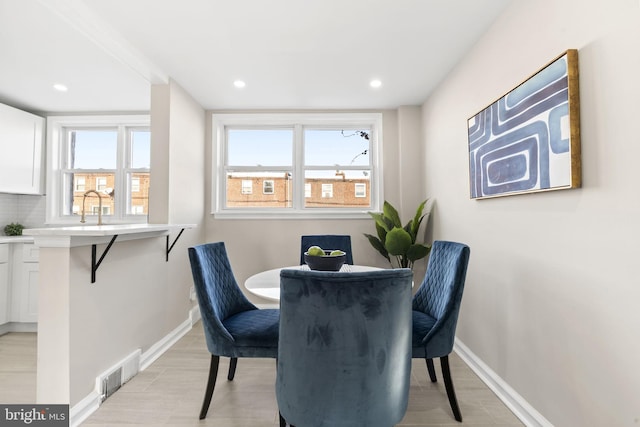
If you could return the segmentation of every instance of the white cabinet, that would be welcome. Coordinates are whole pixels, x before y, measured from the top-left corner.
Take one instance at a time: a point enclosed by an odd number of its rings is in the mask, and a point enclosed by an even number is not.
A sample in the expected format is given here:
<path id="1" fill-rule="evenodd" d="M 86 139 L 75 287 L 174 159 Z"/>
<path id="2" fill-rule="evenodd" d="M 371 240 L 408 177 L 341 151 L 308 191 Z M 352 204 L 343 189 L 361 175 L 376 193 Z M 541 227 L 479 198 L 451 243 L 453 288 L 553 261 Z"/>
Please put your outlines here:
<path id="1" fill-rule="evenodd" d="M 44 194 L 43 173 L 44 118 L 35 115 L 0 103 L 0 192 L 22 194 Z"/>
<path id="2" fill-rule="evenodd" d="M 9 261 L 9 244 L 0 244 L 0 325 L 6 324 L 9 320 L 9 304 L 10 294 Z"/>
<path id="3" fill-rule="evenodd" d="M 29 242 L 1 242 L 0 247 L 0 335 L 9 332 L 35 332 L 37 328 L 39 289 L 39 248 Z"/>
<path id="4" fill-rule="evenodd" d="M 21 299 L 21 304 L 19 308 L 19 319 L 16 321 L 23 323 L 36 323 L 38 319 L 38 285 L 39 275 L 38 263 L 30 263 L 24 262 L 22 268 Z"/>
<path id="5" fill-rule="evenodd" d="M 38 316 L 38 274 L 39 270 L 38 259 L 38 249 L 33 243 L 17 243 L 13 245 L 13 271 L 11 283 L 11 298 L 10 321 L 20 323 L 36 323 Z"/>

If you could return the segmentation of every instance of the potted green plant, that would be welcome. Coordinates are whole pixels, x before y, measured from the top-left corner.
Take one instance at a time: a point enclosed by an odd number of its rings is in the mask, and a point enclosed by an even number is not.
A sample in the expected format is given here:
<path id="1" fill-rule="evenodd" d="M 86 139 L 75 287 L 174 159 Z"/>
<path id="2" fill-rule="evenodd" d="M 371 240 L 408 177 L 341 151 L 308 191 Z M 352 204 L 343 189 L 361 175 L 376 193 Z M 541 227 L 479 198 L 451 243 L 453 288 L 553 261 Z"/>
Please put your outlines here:
<path id="1" fill-rule="evenodd" d="M 4 232 L 6 236 L 18 236 L 22 235 L 22 232 L 24 228 L 22 224 L 16 223 L 10 223 L 4 227 Z"/>
<path id="2" fill-rule="evenodd" d="M 413 268 L 414 262 L 427 256 L 432 246 L 417 242 L 418 231 L 425 215 L 423 212 L 427 200 L 423 200 L 418 207 L 413 218 L 403 226 L 397 211 L 389 202 L 385 201 L 383 207 L 383 212 L 369 212 L 370 216 L 374 219 L 377 233 L 377 237 L 370 234 L 363 233 L 374 248 L 388 260 L 392 267 Z"/>

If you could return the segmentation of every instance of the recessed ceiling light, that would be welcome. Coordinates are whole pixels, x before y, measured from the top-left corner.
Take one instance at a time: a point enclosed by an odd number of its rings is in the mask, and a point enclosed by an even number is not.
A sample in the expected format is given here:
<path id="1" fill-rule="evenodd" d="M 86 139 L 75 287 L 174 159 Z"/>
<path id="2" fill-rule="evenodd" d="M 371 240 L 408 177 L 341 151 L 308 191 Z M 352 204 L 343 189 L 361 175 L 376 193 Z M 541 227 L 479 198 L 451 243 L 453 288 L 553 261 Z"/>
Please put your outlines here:
<path id="1" fill-rule="evenodd" d="M 56 90 L 62 92 L 66 92 L 68 89 L 66 85 L 61 84 L 57 83 L 58 84 L 54 84 L 53 87 Z"/>
<path id="2" fill-rule="evenodd" d="M 247 84 L 243 81 L 241 80 L 237 80 L 233 83 L 236 88 L 244 88 L 246 85 Z"/>
<path id="3" fill-rule="evenodd" d="M 372 80 L 371 79 L 370 86 L 373 88 L 377 88 L 381 87 L 382 83 L 380 80 L 376 79 Z"/>

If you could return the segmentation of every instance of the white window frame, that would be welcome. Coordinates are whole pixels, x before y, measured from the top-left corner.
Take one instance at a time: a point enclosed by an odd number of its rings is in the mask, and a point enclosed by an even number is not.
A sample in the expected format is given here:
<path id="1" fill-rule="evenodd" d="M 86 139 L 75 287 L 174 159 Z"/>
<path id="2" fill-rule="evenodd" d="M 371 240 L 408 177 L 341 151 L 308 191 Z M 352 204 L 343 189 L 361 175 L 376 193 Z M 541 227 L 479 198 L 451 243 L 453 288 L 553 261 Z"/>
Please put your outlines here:
<path id="1" fill-rule="evenodd" d="M 105 177 L 97 177 L 96 179 L 96 183 L 94 189 L 98 191 L 99 192 L 106 189 L 107 187 L 107 178 Z"/>
<path id="2" fill-rule="evenodd" d="M 243 179 L 241 182 L 241 194 L 253 194 L 252 188 L 253 186 L 253 181 L 250 179 Z"/>
<path id="3" fill-rule="evenodd" d="M 211 214 L 218 218 L 242 219 L 271 218 L 370 219 L 368 212 L 382 210 L 383 193 L 382 134 L 382 113 L 249 113 L 245 114 L 223 113 L 212 113 L 212 161 Z M 294 143 L 293 154 L 293 165 L 294 187 L 303 189 L 293 194 L 293 207 L 281 208 L 230 208 L 225 206 L 226 190 L 225 149 L 226 127 L 244 127 L 261 129 L 271 127 L 292 125 L 296 127 L 309 126 L 329 127 L 340 126 L 351 128 L 360 126 L 372 129 L 369 136 L 371 145 L 369 154 L 371 159 L 370 206 L 366 208 L 304 208 L 305 197 L 303 164 L 304 158 L 303 149 Z"/>
<path id="4" fill-rule="evenodd" d="M 355 194 L 353 195 L 357 198 L 365 198 L 367 189 L 366 187 L 366 183 L 355 183 L 354 190 Z"/>
<path id="5" fill-rule="evenodd" d="M 263 180 L 262 185 L 263 183 L 263 188 L 262 192 L 267 195 L 271 195 L 275 194 L 275 181 L 273 180 Z M 267 187 L 270 187 L 270 191 L 267 191 Z"/>
<path id="6" fill-rule="evenodd" d="M 150 117 L 146 115 L 88 115 L 84 116 L 51 116 L 47 118 L 47 173 L 46 224 L 55 225 L 79 225 L 79 215 L 64 215 L 62 193 L 63 180 L 66 166 L 64 161 L 67 148 L 65 138 L 67 128 L 100 129 L 117 127 L 120 131 L 124 133 L 124 137 L 118 139 L 118 152 L 115 193 L 116 201 L 116 211 L 103 218 L 104 224 L 141 223 L 146 223 L 148 215 L 135 215 L 130 212 L 130 188 L 128 177 L 132 172 L 149 172 L 151 169 L 134 169 L 130 167 L 130 157 L 125 154 L 130 151 L 131 143 L 127 129 L 139 129 L 150 130 Z M 90 218 L 87 223 L 91 223 Z"/>
<path id="7" fill-rule="evenodd" d="M 99 210 L 100 212 L 100 208 L 99 204 L 91 204 L 90 209 L 87 205 L 86 210 L 86 214 L 96 215 L 97 217 Z M 108 206 L 102 206 L 101 211 L 102 209 L 102 215 L 110 215 L 110 207 Z"/>
<path id="8" fill-rule="evenodd" d="M 134 193 L 140 192 L 140 178 L 135 177 L 131 177 L 131 192 Z M 134 210 L 132 205 L 132 207 L 132 213 Z"/>
<path id="9" fill-rule="evenodd" d="M 311 198 L 312 194 L 312 184 L 310 183 L 305 183 L 305 188 L 304 190 L 305 194 L 305 198 Z"/>
<path id="10" fill-rule="evenodd" d="M 321 189 L 321 197 L 324 198 L 333 198 L 333 184 L 331 183 L 323 183 Z"/>
<path id="11" fill-rule="evenodd" d="M 75 191 L 86 191 L 86 181 L 85 177 L 78 177 L 76 178 L 75 187 Z"/>

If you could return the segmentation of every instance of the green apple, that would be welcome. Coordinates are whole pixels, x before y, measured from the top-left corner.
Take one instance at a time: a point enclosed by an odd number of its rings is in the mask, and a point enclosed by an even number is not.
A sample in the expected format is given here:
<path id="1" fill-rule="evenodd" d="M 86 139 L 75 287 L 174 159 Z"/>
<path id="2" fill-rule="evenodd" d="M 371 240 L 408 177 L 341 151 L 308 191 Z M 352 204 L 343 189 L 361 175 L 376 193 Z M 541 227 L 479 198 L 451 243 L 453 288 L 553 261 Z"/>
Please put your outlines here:
<path id="1" fill-rule="evenodd" d="M 324 256 L 325 254 L 324 250 L 321 247 L 317 246 L 310 246 L 307 252 L 309 256 Z"/>
<path id="2" fill-rule="evenodd" d="M 332 256 L 340 256 L 345 254 L 346 253 L 340 250 L 332 250 L 329 255 Z"/>

